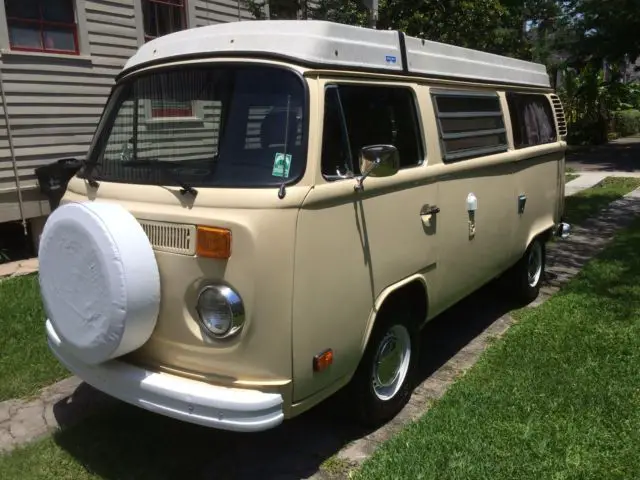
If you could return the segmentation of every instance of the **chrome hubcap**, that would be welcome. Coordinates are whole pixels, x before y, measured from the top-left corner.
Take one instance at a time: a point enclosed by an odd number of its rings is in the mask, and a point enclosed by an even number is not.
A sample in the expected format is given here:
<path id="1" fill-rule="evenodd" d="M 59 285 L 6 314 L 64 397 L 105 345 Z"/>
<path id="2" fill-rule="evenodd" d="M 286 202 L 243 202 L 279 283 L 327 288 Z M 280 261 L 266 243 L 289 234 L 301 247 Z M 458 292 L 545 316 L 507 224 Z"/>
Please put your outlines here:
<path id="1" fill-rule="evenodd" d="M 395 396 L 404 382 L 408 371 L 411 355 L 411 344 L 409 332 L 403 325 L 394 325 L 387 332 L 380 343 L 375 356 L 372 377 L 373 390 L 376 396 L 382 400 L 389 400 Z"/>
<path id="2" fill-rule="evenodd" d="M 530 250 L 528 257 L 528 283 L 530 287 L 535 287 L 538 283 L 540 279 L 542 271 L 542 247 L 540 243 L 536 241 Z"/>

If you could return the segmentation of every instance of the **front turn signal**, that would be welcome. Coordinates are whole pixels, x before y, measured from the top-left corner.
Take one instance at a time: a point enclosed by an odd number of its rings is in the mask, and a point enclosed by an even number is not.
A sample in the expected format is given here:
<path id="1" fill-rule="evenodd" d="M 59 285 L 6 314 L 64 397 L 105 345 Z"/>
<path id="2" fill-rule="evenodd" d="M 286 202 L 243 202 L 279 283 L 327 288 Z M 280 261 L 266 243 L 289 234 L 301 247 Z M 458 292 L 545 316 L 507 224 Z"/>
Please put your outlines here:
<path id="1" fill-rule="evenodd" d="M 196 256 L 219 259 L 228 259 L 231 254 L 231 231 L 227 229 L 202 226 L 197 226 Z"/>

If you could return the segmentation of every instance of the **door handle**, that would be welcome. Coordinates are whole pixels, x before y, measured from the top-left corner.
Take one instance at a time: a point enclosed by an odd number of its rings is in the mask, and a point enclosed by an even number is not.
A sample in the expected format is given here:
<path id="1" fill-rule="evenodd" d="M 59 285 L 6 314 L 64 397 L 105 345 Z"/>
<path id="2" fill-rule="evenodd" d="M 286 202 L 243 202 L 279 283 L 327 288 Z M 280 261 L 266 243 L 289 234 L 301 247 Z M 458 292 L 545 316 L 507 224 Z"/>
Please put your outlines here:
<path id="1" fill-rule="evenodd" d="M 440 208 L 434 205 L 432 206 L 427 205 L 423 206 L 420 212 L 420 216 L 424 216 L 429 215 L 440 213 Z"/>

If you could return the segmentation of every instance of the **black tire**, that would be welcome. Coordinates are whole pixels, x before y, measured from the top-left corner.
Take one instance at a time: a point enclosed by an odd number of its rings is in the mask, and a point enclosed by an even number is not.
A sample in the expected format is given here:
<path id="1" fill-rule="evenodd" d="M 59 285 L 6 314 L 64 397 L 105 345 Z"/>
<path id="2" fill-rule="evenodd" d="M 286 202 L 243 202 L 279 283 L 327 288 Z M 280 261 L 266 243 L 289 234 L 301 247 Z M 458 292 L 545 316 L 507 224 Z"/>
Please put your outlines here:
<path id="1" fill-rule="evenodd" d="M 541 286 L 545 277 L 546 255 L 546 246 L 544 241 L 540 238 L 536 238 L 531 243 L 521 258 L 511 269 L 505 279 L 508 283 L 514 298 L 519 304 L 528 304 L 534 301 L 539 295 Z M 532 255 L 539 256 L 539 268 L 534 269 L 539 273 L 530 276 L 530 263 Z"/>
<path id="2" fill-rule="evenodd" d="M 405 312 L 395 311 L 388 311 L 378 318 L 372 332 L 366 349 L 355 374 L 347 390 L 358 423 L 367 428 L 377 428 L 390 420 L 400 412 L 410 399 L 414 387 L 419 355 L 419 331 L 415 322 L 411 316 Z M 404 329 L 408 335 L 410 351 L 406 373 L 396 392 L 387 399 L 382 399 L 376 392 L 373 381 L 374 369 L 374 363 L 381 345 L 390 331 Z"/>

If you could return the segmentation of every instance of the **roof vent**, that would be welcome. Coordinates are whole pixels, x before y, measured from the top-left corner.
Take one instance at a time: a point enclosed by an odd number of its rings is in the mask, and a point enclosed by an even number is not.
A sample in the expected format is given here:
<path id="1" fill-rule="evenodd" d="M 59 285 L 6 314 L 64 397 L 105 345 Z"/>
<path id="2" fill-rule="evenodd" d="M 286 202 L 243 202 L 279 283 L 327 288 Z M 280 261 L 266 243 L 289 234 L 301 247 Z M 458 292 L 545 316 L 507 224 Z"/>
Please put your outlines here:
<path id="1" fill-rule="evenodd" d="M 560 137 L 566 137 L 567 133 L 567 124 L 565 115 L 562 103 L 559 97 L 555 94 L 550 96 L 552 101 L 558 127 L 558 133 Z"/>

